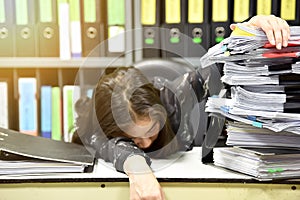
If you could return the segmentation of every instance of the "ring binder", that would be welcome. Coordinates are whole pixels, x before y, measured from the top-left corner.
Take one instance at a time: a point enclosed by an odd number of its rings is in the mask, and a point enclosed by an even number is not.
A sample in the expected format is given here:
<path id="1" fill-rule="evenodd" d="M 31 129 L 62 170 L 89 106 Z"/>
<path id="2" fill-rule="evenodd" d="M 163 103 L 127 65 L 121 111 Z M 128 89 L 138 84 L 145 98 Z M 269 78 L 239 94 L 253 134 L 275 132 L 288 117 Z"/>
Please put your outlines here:
<path id="1" fill-rule="evenodd" d="M 21 57 L 34 57 L 38 55 L 38 48 L 36 30 L 35 1 L 33 0 L 14 0 L 15 6 L 16 33 L 15 36 L 16 40 L 15 41 L 16 56 Z"/>
<path id="2" fill-rule="evenodd" d="M 38 36 L 38 55 L 41 57 L 59 57 L 59 32 L 57 14 L 57 7 L 56 0 L 37 0 L 36 12 L 38 16 L 37 26 Z"/>
<path id="3" fill-rule="evenodd" d="M 7 57 L 14 56 L 15 54 L 15 49 L 14 42 L 15 38 L 14 25 L 14 9 L 13 1 L 11 0 L 3 0 L 1 1 L 0 2 L 0 50 L 0 57 Z"/>

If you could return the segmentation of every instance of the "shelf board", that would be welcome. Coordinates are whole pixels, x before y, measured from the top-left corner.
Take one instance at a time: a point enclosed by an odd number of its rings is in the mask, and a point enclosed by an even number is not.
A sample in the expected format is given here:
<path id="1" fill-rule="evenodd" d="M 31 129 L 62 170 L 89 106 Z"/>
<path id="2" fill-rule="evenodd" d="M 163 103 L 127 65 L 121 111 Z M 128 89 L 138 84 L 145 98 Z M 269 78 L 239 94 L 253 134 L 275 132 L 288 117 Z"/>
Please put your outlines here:
<path id="1" fill-rule="evenodd" d="M 97 68 L 99 67 L 104 68 L 118 66 L 125 66 L 125 58 L 123 57 L 116 58 L 114 57 L 90 57 L 82 58 L 67 60 L 61 60 L 60 58 L 54 57 L 1 57 L 0 60 L 0 68 L 46 68 L 50 67 L 61 68 L 77 68 L 82 67 Z"/>

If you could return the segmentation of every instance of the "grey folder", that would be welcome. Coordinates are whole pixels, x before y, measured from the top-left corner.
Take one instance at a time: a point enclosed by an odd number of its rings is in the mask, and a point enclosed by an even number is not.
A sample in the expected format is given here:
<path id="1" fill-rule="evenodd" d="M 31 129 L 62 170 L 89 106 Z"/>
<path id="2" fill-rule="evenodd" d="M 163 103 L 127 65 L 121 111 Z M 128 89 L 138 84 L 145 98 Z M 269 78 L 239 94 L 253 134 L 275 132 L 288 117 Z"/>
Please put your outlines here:
<path id="1" fill-rule="evenodd" d="M 76 144 L 72 143 L 68 143 L 61 141 L 57 141 L 37 136 L 32 136 L 8 129 L 0 128 L 0 151 L 14 154 L 22 156 L 50 161 L 57 161 L 76 164 L 82 165 L 89 166 L 93 165 L 94 159 L 93 153 L 89 151 L 83 146 Z"/>

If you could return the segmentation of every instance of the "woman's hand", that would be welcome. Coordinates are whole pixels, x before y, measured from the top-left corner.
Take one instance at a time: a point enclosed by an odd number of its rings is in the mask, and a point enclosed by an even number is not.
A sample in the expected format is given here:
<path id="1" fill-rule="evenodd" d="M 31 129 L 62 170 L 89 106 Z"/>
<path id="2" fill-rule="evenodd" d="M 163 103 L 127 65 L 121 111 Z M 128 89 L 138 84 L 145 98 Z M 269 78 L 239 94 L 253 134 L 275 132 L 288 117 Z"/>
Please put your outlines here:
<path id="1" fill-rule="evenodd" d="M 290 38 L 290 30 L 289 26 L 286 21 L 280 18 L 273 15 L 259 15 L 252 17 L 248 22 L 244 22 L 245 25 L 258 27 L 262 29 L 265 32 L 270 44 L 275 45 L 277 49 L 281 49 L 283 47 L 287 47 L 289 38 Z M 230 26 L 231 30 L 235 30 L 236 24 L 231 24 Z"/>
<path id="2" fill-rule="evenodd" d="M 128 175 L 130 184 L 130 200 L 163 200 L 165 199 L 164 194 L 160 185 L 153 173 L 151 169 L 146 162 L 146 160 L 141 156 L 137 155 L 133 155 L 133 156 L 128 157 L 124 163 L 124 170 L 127 175 Z"/>
<path id="3" fill-rule="evenodd" d="M 129 178 L 130 186 L 130 200 L 163 200 L 165 199 L 164 194 L 161 187 L 153 173 L 147 173 L 143 174 L 128 174 Z"/>

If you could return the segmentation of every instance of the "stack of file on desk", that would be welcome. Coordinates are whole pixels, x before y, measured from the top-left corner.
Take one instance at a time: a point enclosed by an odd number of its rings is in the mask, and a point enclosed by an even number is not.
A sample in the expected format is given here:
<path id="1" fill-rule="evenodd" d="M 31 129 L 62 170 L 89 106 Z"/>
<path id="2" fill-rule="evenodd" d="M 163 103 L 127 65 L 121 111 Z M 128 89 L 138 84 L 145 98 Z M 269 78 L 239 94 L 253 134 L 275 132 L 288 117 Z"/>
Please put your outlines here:
<path id="1" fill-rule="evenodd" d="M 291 36 L 287 47 L 280 50 L 269 44 L 266 35 L 262 30 L 238 25 L 230 37 L 225 39 L 224 42 L 211 48 L 208 52 L 202 59 L 203 67 L 212 63 L 224 63 L 223 70 L 224 74 L 221 79 L 225 86 L 228 96 L 214 96 L 209 98 L 206 105 L 206 111 L 208 112 L 221 114 L 227 118 L 227 139 L 226 144 L 235 147 L 214 148 L 214 164 L 251 175 L 260 179 L 300 177 L 300 97 L 299 93 L 300 89 L 300 76 L 299 72 L 300 48 L 300 27 L 291 27 Z M 290 168 L 287 168 L 291 161 L 291 157 L 298 164 L 294 165 Z M 283 169 L 271 174 L 267 169 Z M 283 154 L 282 149 L 284 149 L 284 156 L 276 154 Z M 250 149 L 242 149 L 246 147 Z"/>
<path id="2" fill-rule="evenodd" d="M 33 174 L 58 173 L 84 172 L 90 170 L 92 167 L 94 162 L 94 158 L 90 151 L 89 151 L 83 146 L 71 143 L 62 142 L 36 136 L 27 135 L 16 131 L 0 128 L 0 175 L 16 175 Z"/>
<path id="3" fill-rule="evenodd" d="M 299 135 L 284 131 L 277 132 L 264 128 L 259 128 L 243 123 L 235 121 L 228 121 L 226 127 L 227 137 L 226 144 L 230 146 L 239 146 L 256 147 L 260 146 L 263 147 L 292 148 L 300 148 L 300 137 Z"/>
<path id="4" fill-rule="evenodd" d="M 247 174 L 252 176 L 260 180 L 265 181 L 265 180 L 293 178 L 300 177 L 300 150 L 274 149 L 276 148 L 252 148 L 230 147 L 219 147 L 214 149 L 214 153 L 215 165 L 227 168 Z"/>

